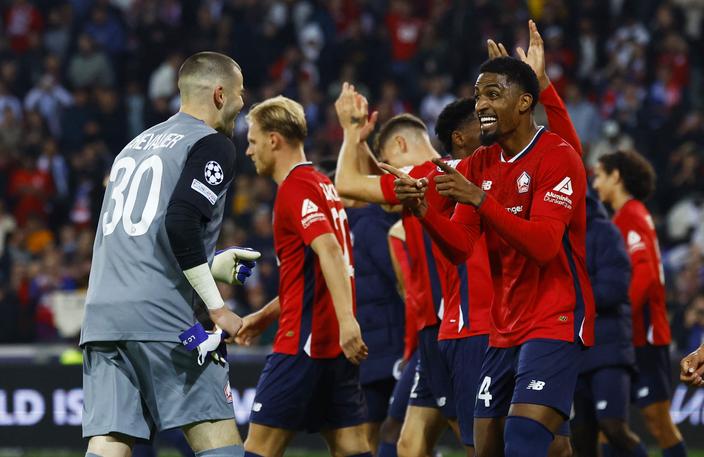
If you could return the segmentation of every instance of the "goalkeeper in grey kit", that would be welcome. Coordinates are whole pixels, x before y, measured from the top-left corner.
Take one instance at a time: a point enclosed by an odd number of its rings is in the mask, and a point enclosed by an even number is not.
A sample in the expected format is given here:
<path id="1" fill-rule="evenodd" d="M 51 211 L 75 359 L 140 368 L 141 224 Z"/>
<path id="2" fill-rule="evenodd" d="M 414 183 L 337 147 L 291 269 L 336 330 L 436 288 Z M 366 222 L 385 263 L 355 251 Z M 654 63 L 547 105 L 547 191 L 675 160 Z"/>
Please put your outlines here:
<path id="1" fill-rule="evenodd" d="M 235 174 L 235 148 L 230 138 L 236 117 L 242 107 L 243 78 L 239 64 L 225 55 L 206 51 L 187 58 L 179 70 L 178 81 L 182 104 L 178 114 L 138 135 L 117 156 L 111 170 L 96 235 L 82 331 L 84 400 L 83 437 L 90 437 L 87 456 L 114 457 L 129 456 L 135 439 L 149 439 L 155 431 L 180 427 L 197 457 L 243 456 L 242 442 L 234 422 L 227 361 L 216 349 L 233 340 L 243 321 L 226 307 L 214 281 L 242 285 L 260 254 L 247 248 L 231 248 L 214 253 L 223 218 L 226 194 Z M 196 322 L 196 316 L 206 316 L 202 323 Z M 197 293 L 205 307 L 195 300 Z"/>

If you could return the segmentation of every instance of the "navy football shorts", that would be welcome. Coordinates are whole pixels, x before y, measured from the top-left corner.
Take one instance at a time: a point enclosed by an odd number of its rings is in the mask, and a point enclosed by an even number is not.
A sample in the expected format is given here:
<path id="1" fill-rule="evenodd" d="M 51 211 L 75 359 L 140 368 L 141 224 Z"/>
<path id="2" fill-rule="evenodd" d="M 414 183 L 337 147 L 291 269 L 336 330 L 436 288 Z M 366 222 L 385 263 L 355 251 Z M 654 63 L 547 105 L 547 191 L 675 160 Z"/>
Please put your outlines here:
<path id="1" fill-rule="evenodd" d="M 417 366 L 416 377 L 410 394 L 409 405 L 414 406 L 439 408 L 444 418 L 452 420 L 456 418 L 456 411 L 455 402 L 452 391 L 449 368 L 445 362 L 438 345 L 438 325 L 423 328 L 418 335 L 418 344 L 419 362 Z"/>
<path id="2" fill-rule="evenodd" d="M 535 339 L 528 341 L 517 347 L 505 348 L 490 347 L 487 351 L 481 370 L 479 390 L 476 397 L 475 417 L 483 418 L 506 417 L 512 403 L 538 404 L 550 407 L 561 413 L 566 419 L 570 416 L 571 408 L 583 350 L 581 344 L 549 339 Z"/>
<path id="3" fill-rule="evenodd" d="M 439 341 L 439 347 L 446 363 L 449 367 L 451 382 L 462 443 L 466 446 L 474 446 L 473 434 L 474 408 L 477 393 L 480 372 L 479 368 L 482 364 L 488 345 L 488 335 L 479 335 L 465 338 L 444 340 Z"/>
<path id="4" fill-rule="evenodd" d="M 609 366 L 590 371 L 580 375 L 578 379 L 574 402 L 575 410 L 575 424 L 581 424 L 592 420 L 613 419 L 628 421 L 628 409 L 630 401 L 630 394 L 632 373 L 629 367 L 623 366 Z"/>
<path id="5" fill-rule="evenodd" d="M 416 370 L 418 362 L 418 351 L 416 350 L 405 366 L 398 381 L 395 386 L 389 403 L 388 412 L 388 416 L 400 422 L 403 422 L 416 375 Z"/>
<path id="6" fill-rule="evenodd" d="M 250 418 L 250 422 L 271 427 L 295 431 L 305 430 L 311 432 L 336 429 L 363 424 L 367 419 L 367 410 L 363 392 L 359 380 L 359 367 L 351 363 L 342 355 L 332 359 L 313 359 L 302 351 L 295 355 L 273 353 L 268 356 L 257 386 Z"/>
<path id="7" fill-rule="evenodd" d="M 381 422 L 386 418 L 389 405 L 396 382 L 394 377 L 378 380 L 362 385 L 368 411 L 367 422 Z"/>
<path id="8" fill-rule="evenodd" d="M 638 373 L 634 380 L 632 396 L 637 406 L 641 409 L 654 403 L 671 400 L 672 391 L 671 368 L 671 363 L 669 355 L 669 346 L 659 346 L 648 345 L 635 348 Z"/>

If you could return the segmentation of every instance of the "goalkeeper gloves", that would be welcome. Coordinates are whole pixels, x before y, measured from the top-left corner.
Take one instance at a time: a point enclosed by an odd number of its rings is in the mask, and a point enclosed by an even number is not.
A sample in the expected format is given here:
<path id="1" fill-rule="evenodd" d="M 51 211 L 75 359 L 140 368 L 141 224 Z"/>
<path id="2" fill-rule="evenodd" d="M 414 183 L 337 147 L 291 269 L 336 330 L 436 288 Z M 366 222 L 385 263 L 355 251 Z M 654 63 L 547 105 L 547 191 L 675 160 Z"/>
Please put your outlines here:
<path id="1" fill-rule="evenodd" d="M 222 282 L 233 285 L 243 285 L 248 277 L 252 275 L 252 271 L 256 264 L 256 260 L 260 258 L 261 254 L 253 249 L 234 246 L 221 251 L 217 251 L 213 260 L 211 268 L 211 272 L 216 281 Z"/>
<path id="2" fill-rule="evenodd" d="M 204 365 L 209 355 L 215 362 L 224 366 L 227 360 L 227 349 L 224 340 L 228 337 L 228 333 L 216 327 L 214 331 L 206 331 L 200 323 L 196 323 L 194 326 L 183 332 L 179 336 L 181 343 L 189 350 L 197 349 L 198 354 L 197 361 L 200 366 Z"/>

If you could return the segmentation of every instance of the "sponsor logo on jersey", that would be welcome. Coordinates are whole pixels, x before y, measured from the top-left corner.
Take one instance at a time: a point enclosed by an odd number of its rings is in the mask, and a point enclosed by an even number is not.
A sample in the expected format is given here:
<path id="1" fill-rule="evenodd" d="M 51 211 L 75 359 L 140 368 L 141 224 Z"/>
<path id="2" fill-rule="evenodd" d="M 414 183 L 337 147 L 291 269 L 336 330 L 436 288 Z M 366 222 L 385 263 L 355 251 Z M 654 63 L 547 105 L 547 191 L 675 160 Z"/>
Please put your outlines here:
<path id="1" fill-rule="evenodd" d="M 529 190 L 531 179 L 530 175 L 524 171 L 517 179 L 516 184 L 517 182 L 517 190 L 519 194 L 527 193 Z"/>
<path id="2" fill-rule="evenodd" d="M 634 230 L 630 230 L 627 235 L 626 239 L 629 251 L 632 252 L 642 249 L 645 249 L 645 245 L 642 240 L 641 236 Z"/>
<path id="3" fill-rule="evenodd" d="M 528 390 L 542 391 L 546 384 L 544 381 L 535 380 L 531 380 L 528 386 L 527 385 L 527 390 Z"/>
<path id="4" fill-rule="evenodd" d="M 572 186 L 571 179 L 570 177 L 565 177 L 562 181 L 553 188 L 554 191 L 560 192 L 568 196 L 570 196 L 573 194 L 573 190 Z"/>
<path id="5" fill-rule="evenodd" d="M 194 178 L 191 184 L 191 188 L 203 196 L 214 206 L 217 201 L 217 195 L 205 184 Z"/>
<path id="6" fill-rule="evenodd" d="M 125 149 L 145 150 L 149 150 L 165 148 L 170 149 L 182 139 L 184 138 L 184 135 L 175 133 L 164 133 L 155 135 L 154 133 L 143 133 L 135 138 L 125 146 Z"/>
<path id="7" fill-rule="evenodd" d="M 225 398 L 228 404 L 233 402 L 233 397 L 229 381 L 225 384 L 224 389 Z"/>
<path id="8" fill-rule="evenodd" d="M 572 209 L 572 202 L 570 198 L 564 195 L 561 195 L 551 191 L 548 191 L 544 197 L 544 201 L 556 204 L 564 207 L 568 209 Z"/>
<path id="9" fill-rule="evenodd" d="M 301 217 L 304 217 L 310 214 L 318 212 L 319 210 L 318 206 L 314 204 L 311 200 L 306 198 L 303 202 L 301 210 Z"/>
<path id="10" fill-rule="evenodd" d="M 493 182 L 489 180 L 484 180 L 482 183 L 482 187 L 481 185 L 482 190 L 487 191 L 491 190 L 491 189 Z"/>
<path id="11" fill-rule="evenodd" d="M 524 208 L 522 207 L 524 206 L 521 205 L 517 206 L 506 208 L 507 211 L 515 215 L 516 215 L 522 212 Z"/>
<path id="12" fill-rule="evenodd" d="M 204 173 L 205 179 L 207 183 L 213 186 L 217 185 L 223 182 L 224 178 L 224 174 L 222 169 L 218 162 L 212 161 L 208 161 L 205 167 Z"/>

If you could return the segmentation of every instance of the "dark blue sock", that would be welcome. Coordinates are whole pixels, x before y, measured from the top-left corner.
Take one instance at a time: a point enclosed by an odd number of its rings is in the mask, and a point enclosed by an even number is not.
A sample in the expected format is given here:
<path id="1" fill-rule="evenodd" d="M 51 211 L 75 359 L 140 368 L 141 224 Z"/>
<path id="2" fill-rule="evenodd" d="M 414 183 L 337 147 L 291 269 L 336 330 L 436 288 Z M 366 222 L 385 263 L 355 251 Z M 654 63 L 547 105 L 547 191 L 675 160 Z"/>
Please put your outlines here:
<path id="1" fill-rule="evenodd" d="M 642 442 L 636 446 L 636 447 L 631 450 L 631 452 L 630 456 L 633 457 L 648 457 L 648 455 L 647 450 Z"/>
<path id="2" fill-rule="evenodd" d="M 371 452 L 366 452 L 362 453 L 346 456 L 347 457 L 373 457 Z"/>
<path id="3" fill-rule="evenodd" d="M 671 447 L 662 450 L 662 457 L 686 457 L 687 455 L 686 449 L 683 441 Z"/>
<path id="4" fill-rule="evenodd" d="M 245 451 L 244 456 L 245 457 L 264 457 L 260 455 L 249 451 Z"/>
<path id="5" fill-rule="evenodd" d="M 612 448 L 608 442 L 606 443 L 602 443 L 601 446 L 601 453 L 602 457 L 614 457 L 613 451 Z"/>
<path id="6" fill-rule="evenodd" d="M 396 443 L 380 442 L 377 453 L 377 457 L 398 457 Z"/>
<path id="7" fill-rule="evenodd" d="M 504 433 L 505 451 L 504 450 L 505 457 L 546 457 L 554 436 L 544 425 L 539 422 L 529 418 L 518 416 L 509 416 L 506 420 Z"/>

